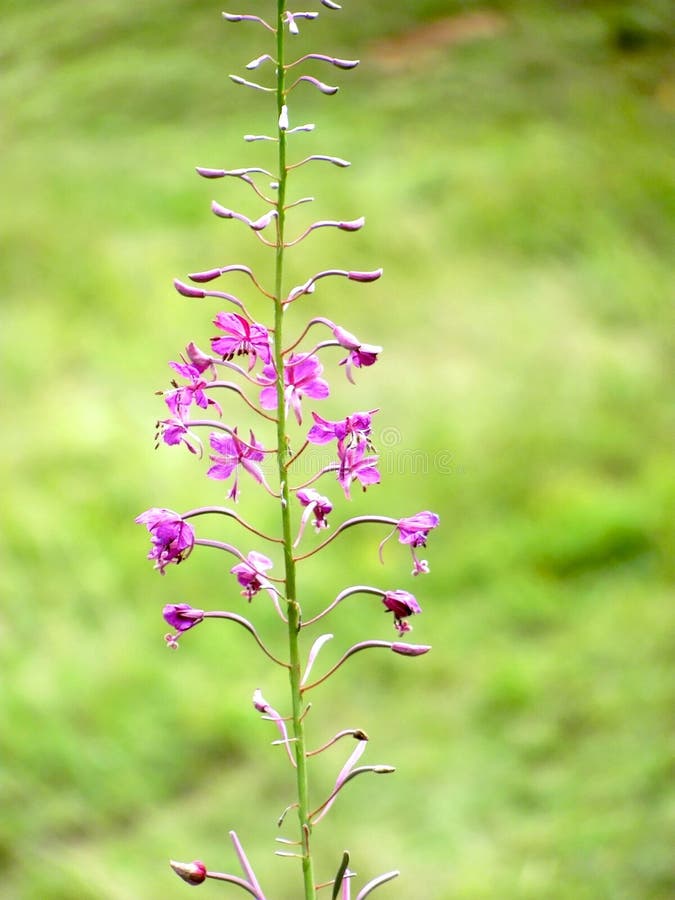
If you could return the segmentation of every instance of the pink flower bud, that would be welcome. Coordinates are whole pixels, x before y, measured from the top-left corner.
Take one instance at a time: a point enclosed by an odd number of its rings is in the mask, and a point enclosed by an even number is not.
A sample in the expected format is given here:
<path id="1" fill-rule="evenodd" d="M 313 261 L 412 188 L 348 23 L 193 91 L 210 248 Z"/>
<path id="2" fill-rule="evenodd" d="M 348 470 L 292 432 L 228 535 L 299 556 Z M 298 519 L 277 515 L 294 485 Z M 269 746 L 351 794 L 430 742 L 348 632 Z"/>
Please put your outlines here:
<path id="1" fill-rule="evenodd" d="M 220 169 L 216 169 L 201 167 L 196 167 L 196 172 L 203 177 L 211 179 L 224 177 L 227 174 L 225 170 Z"/>
<path id="2" fill-rule="evenodd" d="M 349 280 L 352 280 L 365 283 L 374 281 L 379 279 L 383 273 L 383 268 L 378 269 L 370 272 L 353 271 L 349 271 L 347 276 Z"/>
<path id="3" fill-rule="evenodd" d="M 416 645 L 398 642 L 393 642 L 391 646 L 392 651 L 401 655 L 408 656 L 417 656 L 425 654 L 431 649 L 431 645 Z"/>
<path id="4" fill-rule="evenodd" d="M 211 281 L 217 278 L 221 275 L 221 270 L 217 268 L 209 270 L 206 270 L 202 272 L 192 273 L 188 275 L 191 280 L 198 283 L 203 283 Z"/>
<path id="5" fill-rule="evenodd" d="M 349 221 L 340 221 L 337 226 L 339 229 L 347 231 L 356 231 L 362 228 L 365 223 L 365 217 L 362 216 L 355 220 Z"/>
<path id="6" fill-rule="evenodd" d="M 190 863 L 183 863 L 171 860 L 170 865 L 174 872 L 187 883 L 191 885 L 198 885 L 204 882 L 207 877 L 207 869 L 203 862 L 196 860 Z"/>
<path id="7" fill-rule="evenodd" d="M 174 287 L 180 294 L 186 297 L 199 298 L 205 298 L 205 291 L 201 289 L 195 288 L 184 283 L 177 279 L 174 279 Z"/>

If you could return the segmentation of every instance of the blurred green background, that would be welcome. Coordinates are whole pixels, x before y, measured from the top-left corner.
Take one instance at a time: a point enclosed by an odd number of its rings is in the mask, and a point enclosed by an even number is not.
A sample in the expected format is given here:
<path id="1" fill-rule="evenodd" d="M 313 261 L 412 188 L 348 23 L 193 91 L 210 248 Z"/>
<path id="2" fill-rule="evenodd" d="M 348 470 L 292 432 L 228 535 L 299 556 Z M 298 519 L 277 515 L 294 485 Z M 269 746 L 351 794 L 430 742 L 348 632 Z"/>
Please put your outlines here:
<path id="1" fill-rule="evenodd" d="M 384 483 L 346 505 L 328 481 L 321 484 L 336 500 L 335 523 L 352 511 L 407 515 L 428 507 L 442 514 L 442 528 L 429 539 L 430 576 L 413 581 L 406 549 L 391 541 L 383 570 L 377 559 L 378 529 L 349 533 L 300 572 L 304 603 L 311 612 L 354 581 L 415 590 L 424 609 L 412 637 L 435 648 L 418 661 L 365 653 L 316 694 L 307 728 L 313 746 L 341 727 L 360 726 L 372 737 L 364 762 L 396 764 L 395 776 L 357 779 L 316 834 L 319 877 L 329 879 L 345 846 L 361 882 L 397 866 L 404 875 L 380 891 L 382 898 L 672 898 L 673 799 L 668 738 L 672 698 L 672 508 L 675 492 L 667 360 L 672 349 L 673 129 L 672 6 L 664 2 L 344 2 L 345 10 L 303 27 L 296 47 L 363 58 L 354 74 L 310 70 L 344 88 L 329 99 L 302 85 L 292 99 L 291 122 L 317 121 L 317 132 L 295 138 L 292 154 L 329 152 L 353 160 L 350 171 L 305 167 L 292 182 L 293 196 L 316 195 L 315 205 L 298 209 L 292 230 L 314 219 L 368 217 L 361 236 L 317 233 L 289 257 L 289 286 L 325 266 L 385 268 L 385 278 L 370 287 L 327 279 L 295 314 L 292 327 L 310 314 L 329 316 L 386 351 L 351 387 L 326 355 L 334 391 L 319 411 L 330 418 L 378 406 L 376 438 L 383 453 Z M 270 727 L 251 708 L 254 687 L 285 709 L 285 679 L 270 671 L 244 632 L 214 621 L 187 635 L 178 654 L 164 649 L 161 605 L 180 601 L 249 613 L 274 648 L 283 646 L 264 598 L 245 608 L 220 553 L 203 549 L 162 579 L 144 558 L 150 542 L 132 518 L 147 507 L 223 502 L 225 492 L 183 448 L 152 448 L 168 367 L 190 338 L 207 347 L 217 304 L 178 298 L 171 278 L 219 264 L 249 262 L 269 281 L 272 261 L 239 223 L 216 220 L 207 209 L 212 197 L 254 216 L 264 210 L 243 184 L 200 181 L 193 166 L 274 165 L 267 146 L 243 144 L 240 135 L 272 127 L 269 98 L 231 85 L 226 75 L 269 48 L 262 28 L 224 25 L 216 0 L 38 0 L 1 0 L 0 50 L 3 409 L 0 649 L 0 895 L 18 900 L 163 900 L 187 895 L 165 860 L 203 858 L 213 869 L 237 870 L 226 832 L 237 829 L 271 898 L 296 900 L 296 864 L 273 858 L 276 817 L 292 798 L 289 774 Z M 318 663 L 326 666 L 361 637 L 393 638 L 391 624 L 373 597 L 350 598 L 328 627 L 337 634 Z M 348 751 L 343 745 L 313 764 L 315 798 L 323 797 Z M 245 480 L 240 513 L 276 528 L 274 511 Z M 200 522 L 200 533 L 254 548 L 228 522 Z M 235 276 L 229 284 L 264 317 L 268 311 Z M 226 400 L 226 420 L 252 424 L 241 405 Z M 236 889 L 210 882 L 199 896 L 238 896 Z M 266 4 L 242 4 L 231 11 L 262 11 Z"/>

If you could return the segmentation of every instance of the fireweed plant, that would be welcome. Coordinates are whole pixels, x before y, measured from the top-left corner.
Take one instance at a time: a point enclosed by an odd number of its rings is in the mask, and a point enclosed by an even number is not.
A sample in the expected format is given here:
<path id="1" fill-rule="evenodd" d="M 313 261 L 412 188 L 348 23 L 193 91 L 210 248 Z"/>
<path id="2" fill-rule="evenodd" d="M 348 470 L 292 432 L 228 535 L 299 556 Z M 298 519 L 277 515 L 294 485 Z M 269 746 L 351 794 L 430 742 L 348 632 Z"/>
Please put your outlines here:
<path id="1" fill-rule="evenodd" d="M 322 227 L 352 233 L 364 226 L 364 219 L 316 221 L 299 234 L 286 234 L 288 213 L 313 198 L 289 199 L 293 171 L 308 164 L 348 166 L 347 160 L 325 154 L 304 156 L 296 148 L 313 124 L 291 125 L 290 100 L 297 86 L 305 82 L 329 96 L 339 89 L 301 72 L 308 59 L 346 71 L 359 62 L 313 52 L 287 62 L 287 44 L 318 12 L 290 12 L 284 0 L 277 0 L 274 21 L 256 15 L 223 13 L 225 21 L 260 27 L 270 36 L 268 51 L 248 63 L 247 70 L 266 69 L 275 76 L 273 87 L 232 75 L 235 84 L 268 93 L 276 100 L 272 135 L 245 135 L 245 141 L 269 141 L 276 147 L 276 172 L 256 167 L 228 169 L 197 167 L 197 174 L 206 179 L 240 179 L 265 211 L 253 219 L 213 201 L 213 214 L 245 225 L 274 254 L 274 282 L 267 288 L 248 266 L 231 263 L 199 271 L 175 282 L 177 293 L 188 298 L 213 298 L 225 307 L 212 319 L 217 331 L 207 352 L 189 341 L 179 361 L 169 363 L 176 377 L 162 394 L 169 414 L 158 422 L 157 444 L 184 445 L 191 454 L 210 457 L 207 478 L 226 483 L 229 505 L 198 508 L 179 513 L 166 508 L 151 508 L 135 519 L 149 531 L 152 546 L 148 557 L 160 573 L 188 558 L 196 547 L 210 547 L 235 559 L 229 571 L 246 601 L 268 597 L 287 636 L 287 654 L 281 659 L 268 648 L 250 619 L 232 610 L 204 610 L 183 602 L 166 604 L 162 615 L 172 629 L 165 640 L 174 649 L 187 632 L 207 620 L 225 620 L 244 628 L 273 665 L 287 669 L 290 693 L 286 714 L 273 709 L 258 688 L 253 695 L 253 708 L 274 725 L 295 780 L 295 794 L 278 823 L 298 817 L 292 837 L 276 839 L 284 846 L 276 853 L 300 861 L 304 900 L 314 899 L 322 888 L 334 899 L 349 900 L 354 877 L 346 851 L 328 878 L 315 875 L 311 837 L 345 786 L 359 775 L 393 773 L 391 765 L 359 765 L 369 737 L 359 728 L 343 728 L 310 750 L 305 730 L 315 690 L 355 655 L 367 650 L 389 650 L 405 658 L 424 655 L 431 647 L 407 642 L 410 617 L 422 611 L 416 597 L 405 589 L 358 584 L 345 587 L 320 610 L 305 610 L 296 577 L 303 561 L 328 548 L 348 529 L 380 529 L 379 556 L 392 536 L 411 549 L 414 577 L 428 572 L 428 563 L 417 555 L 440 518 L 427 510 L 397 518 L 372 514 L 355 516 L 330 527 L 333 503 L 327 495 L 342 490 L 348 500 L 353 487 L 379 484 L 378 458 L 372 441 L 372 420 L 377 410 L 351 412 L 338 421 L 328 421 L 311 407 L 331 393 L 321 358 L 326 348 L 341 348 L 339 363 L 351 383 L 356 371 L 375 365 L 382 348 L 363 342 L 340 324 L 323 317 L 311 317 L 300 334 L 286 335 L 285 314 L 291 305 L 306 303 L 324 278 L 339 278 L 364 285 L 380 278 L 382 271 L 327 269 L 310 275 L 304 283 L 288 288 L 283 281 L 286 252 Z M 304 630 L 330 615 L 339 615 L 342 601 L 357 594 L 375 596 L 393 616 L 394 640 L 365 639 L 348 648 L 323 674 L 313 674 L 319 653 L 333 635 L 325 632 L 306 645 Z M 235 832 L 229 833 L 244 876 L 209 870 L 202 861 L 170 864 L 180 877 L 193 886 L 210 879 L 232 883 L 260 900 L 267 898 Z M 355 743 L 326 797 L 309 799 L 309 763 L 312 757 L 341 745 L 345 739 Z M 262 489 L 279 511 L 279 533 L 269 535 L 244 519 L 233 509 L 242 490 Z M 259 322 L 240 298 L 218 287 L 232 273 L 243 273 L 270 313 L 266 322 Z M 294 464 L 310 445 L 331 445 L 335 458 L 304 482 L 295 475 Z M 240 546 L 200 535 L 216 515 L 230 518 L 244 533 Z M 224 398 L 233 396 L 233 414 L 242 402 L 260 419 L 260 429 L 243 431 L 224 408 Z M 355 896 L 361 900 L 399 873 L 393 870 L 371 880 Z M 266 554 L 273 546 L 283 558 L 283 572 L 273 575 L 274 563 Z M 273 484 L 267 483 L 264 461 L 275 460 Z M 322 537 L 307 547 L 308 525 Z M 320 0 L 329 11 L 341 9 L 333 0 Z"/>

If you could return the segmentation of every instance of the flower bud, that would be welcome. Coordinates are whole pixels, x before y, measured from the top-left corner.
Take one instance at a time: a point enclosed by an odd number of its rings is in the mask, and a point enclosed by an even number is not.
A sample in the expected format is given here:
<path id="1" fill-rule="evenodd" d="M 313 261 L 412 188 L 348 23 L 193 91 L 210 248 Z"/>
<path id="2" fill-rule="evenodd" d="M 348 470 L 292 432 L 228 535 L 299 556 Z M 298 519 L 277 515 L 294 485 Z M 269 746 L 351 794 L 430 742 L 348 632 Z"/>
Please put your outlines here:
<path id="1" fill-rule="evenodd" d="M 278 126 L 281 131 L 286 131 L 289 126 L 288 109 L 286 105 L 282 105 L 281 112 L 279 118 Z"/>
<path id="2" fill-rule="evenodd" d="M 431 645 L 416 645 L 398 642 L 393 642 L 391 646 L 392 651 L 401 655 L 408 656 L 417 656 L 425 654 L 431 649 Z"/>
<path id="3" fill-rule="evenodd" d="M 190 863 L 183 863 L 170 860 L 170 865 L 174 872 L 187 883 L 195 886 L 204 882 L 207 877 L 207 872 L 206 867 L 203 862 L 196 860 Z"/>
<path id="4" fill-rule="evenodd" d="M 205 291 L 202 289 L 195 288 L 184 283 L 177 279 L 174 279 L 174 287 L 182 296 L 194 298 L 205 298 Z"/>
<path id="5" fill-rule="evenodd" d="M 221 169 L 216 169 L 201 167 L 196 167 L 196 172 L 202 177 L 211 179 L 224 177 L 227 174 L 225 170 Z"/>
<path id="6" fill-rule="evenodd" d="M 349 271 L 347 275 L 348 279 L 365 283 L 374 281 L 380 278 L 383 273 L 383 269 L 381 268 L 370 272 Z"/>

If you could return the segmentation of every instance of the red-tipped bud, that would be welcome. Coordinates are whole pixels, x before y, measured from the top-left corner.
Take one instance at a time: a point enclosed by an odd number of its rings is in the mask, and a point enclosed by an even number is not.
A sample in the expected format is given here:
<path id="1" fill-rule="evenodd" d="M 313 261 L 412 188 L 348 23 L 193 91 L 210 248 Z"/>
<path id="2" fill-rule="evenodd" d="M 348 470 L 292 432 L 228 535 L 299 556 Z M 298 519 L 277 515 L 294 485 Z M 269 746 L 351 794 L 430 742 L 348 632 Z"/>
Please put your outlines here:
<path id="1" fill-rule="evenodd" d="M 196 860 L 190 863 L 183 863 L 170 860 L 170 866 L 177 875 L 187 883 L 194 886 L 201 884 L 207 879 L 207 869 L 203 862 Z"/>

